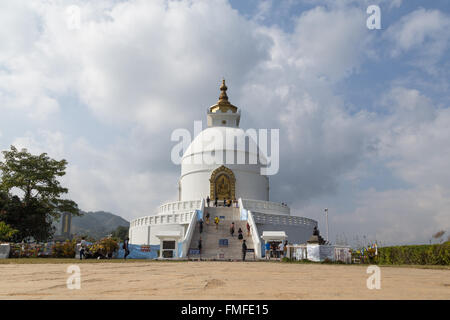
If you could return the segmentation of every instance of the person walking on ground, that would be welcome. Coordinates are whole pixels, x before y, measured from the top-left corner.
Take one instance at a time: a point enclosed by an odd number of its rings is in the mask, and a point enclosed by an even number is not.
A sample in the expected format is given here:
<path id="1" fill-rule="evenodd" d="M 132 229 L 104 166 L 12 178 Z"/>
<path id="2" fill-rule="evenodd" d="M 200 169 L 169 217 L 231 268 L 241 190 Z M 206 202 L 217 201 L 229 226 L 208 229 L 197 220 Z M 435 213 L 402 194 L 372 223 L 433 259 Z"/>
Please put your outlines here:
<path id="1" fill-rule="evenodd" d="M 246 225 L 247 231 L 248 236 L 250 236 L 250 226 L 248 222 L 247 223 Z"/>
<path id="2" fill-rule="evenodd" d="M 198 241 L 198 248 L 200 256 L 201 258 L 202 243 L 202 241 L 201 236 Z"/>
<path id="3" fill-rule="evenodd" d="M 80 253 L 79 254 L 80 259 L 81 261 L 81 252 L 80 254 L 81 250 L 81 239 L 80 242 L 79 241 L 76 245 L 76 252 Z"/>
<path id="4" fill-rule="evenodd" d="M 208 208 L 210 205 L 210 199 L 208 195 L 206 199 L 207 205 Z"/>
<path id="5" fill-rule="evenodd" d="M 130 253 L 129 246 L 129 237 L 127 237 L 124 241 L 123 248 L 125 252 L 124 253 L 124 258 L 125 260 Z"/>
<path id="6" fill-rule="evenodd" d="M 210 221 L 210 216 L 209 212 L 207 212 L 206 217 L 206 224 L 209 225 Z"/>
<path id="7" fill-rule="evenodd" d="M 288 242 L 286 239 L 284 244 L 283 251 L 283 256 L 286 257 L 287 252 L 287 248 Z"/>
<path id="8" fill-rule="evenodd" d="M 84 237 L 83 236 L 80 242 L 80 260 L 84 259 L 83 258 L 83 257 L 86 258 L 85 252 L 86 242 Z"/>
<path id="9" fill-rule="evenodd" d="M 235 226 L 234 222 L 232 222 L 230 228 L 230 233 L 233 238 L 235 230 Z"/>
<path id="10" fill-rule="evenodd" d="M 284 256 L 284 244 L 282 241 L 279 245 L 280 258 L 281 260 Z"/>
<path id="11" fill-rule="evenodd" d="M 238 238 L 239 240 L 243 240 L 243 233 L 241 228 L 239 228 L 238 233 Z"/>
<path id="12" fill-rule="evenodd" d="M 242 260 L 245 261 L 245 260 L 247 249 L 246 241 L 244 240 L 243 239 L 242 248 Z"/>
<path id="13" fill-rule="evenodd" d="M 265 258 L 268 260 L 270 260 L 270 247 L 271 247 L 269 242 L 266 242 L 265 245 Z"/>
<path id="14" fill-rule="evenodd" d="M 216 230 L 218 230 L 219 220 L 219 219 L 216 215 L 214 221 L 214 222 L 216 226 Z"/>
<path id="15" fill-rule="evenodd" d="M 199 224 L 199 229 L 200 235 L 202 233 L 203 229 L 203 221 L 204 220 L 200 219 Z"/>
<path id="16" fill-rule="evenodd" d="M 223 202 L 223 207 L 226 207 L 226 200 L 224 197 Z"/>
<path id="17" fill-rule="evenodd" d="M 218 198 L 216 195 L 215 200 L 214 204 L 216 208 L 218 205 Z"/>

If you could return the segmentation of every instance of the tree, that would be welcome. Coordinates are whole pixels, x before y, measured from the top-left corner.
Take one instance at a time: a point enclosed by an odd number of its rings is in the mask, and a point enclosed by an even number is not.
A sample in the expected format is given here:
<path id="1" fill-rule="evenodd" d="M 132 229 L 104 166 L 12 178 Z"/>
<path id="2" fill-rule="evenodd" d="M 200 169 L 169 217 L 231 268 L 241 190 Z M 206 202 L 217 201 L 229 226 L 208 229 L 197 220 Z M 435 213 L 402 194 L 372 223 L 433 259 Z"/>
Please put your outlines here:
<path id="1" fill-rule="evenodd" d="M 18 230 L 15 236 L 16 240 L 20 241 L 31 237 L 38 241 L 42 241 L 51 237 L 54 232 L 52 224 L 53 220 L 58 221 L 62 212 L 69 212 L 76 216 L 81 214 L 75 201 L 60 198 L 69 190 L 61 186 L 58 178 L 64 176 L 67 163 L 64 159 L 59 161 L 52 159 L 45 153 L 36 156 L 31 154 L 25 149 L 19 151 L 12 145 L 10 151 L 3 151 L 4 161 L 0 163 L 1 178 L 0 183 L 0 219 Z M 12 192 L 20 194 L 12 196 Z"/>
<path id="2" fill-rule="evenodd" d="M 112 237 L 120 240 L 124 240 L 127 236 L 128 237 L 129 232 L 129 228 L 124 226 L 119 226 L 113 231 L 112 232 Z"/>
<path id="3" fill-rule="evenodd" d="M 4 241 L 5 242 L 11 240 L 13 237 L 18 231 L 19 230 L 14 229 L 10 226 L 5 223 L 6 222 L 0 221 L 0 242 Z"/>
<path id="4" fill-rule="evenodd" d="M 434 239 L 438 240 L 446 233 L 444 232 L 446 231 L 443 230 L 439 231 L 432 236 Z"/>

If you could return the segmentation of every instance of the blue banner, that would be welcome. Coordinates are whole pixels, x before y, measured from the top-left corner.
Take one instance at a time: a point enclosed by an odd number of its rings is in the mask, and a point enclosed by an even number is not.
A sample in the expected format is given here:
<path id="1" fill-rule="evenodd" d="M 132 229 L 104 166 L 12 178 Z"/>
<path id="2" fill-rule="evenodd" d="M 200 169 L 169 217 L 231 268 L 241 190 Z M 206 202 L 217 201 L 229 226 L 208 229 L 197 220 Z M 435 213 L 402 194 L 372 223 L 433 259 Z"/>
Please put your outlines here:
<path id="1" fill-rule="evenodd" d="M 240 220 L 243 221 L 248 220 L 248 213 L 246 209 L 242 208 L 241 207 L 240 214 Z"/>
<path id="2" fill-rule="evenodd" d="M 202 210 L 196 210 L 197 216 L 197 221 L 201 221 L 199 220 L 203 219 L 203 214 Z"/>
<path id="3" fill-rule="evenodd" d="M 159 245 L 137 245 L 129 244 L 128 247 L 130 252 L 128 256 L 127 255 L 127 259 L 156 259 L 159 257 L 158 254 L 160 247 Z M 124 257 L 124 250 L 122 247 L 123 243 L 121 243 L 116 258 L 123 259 Z"/>

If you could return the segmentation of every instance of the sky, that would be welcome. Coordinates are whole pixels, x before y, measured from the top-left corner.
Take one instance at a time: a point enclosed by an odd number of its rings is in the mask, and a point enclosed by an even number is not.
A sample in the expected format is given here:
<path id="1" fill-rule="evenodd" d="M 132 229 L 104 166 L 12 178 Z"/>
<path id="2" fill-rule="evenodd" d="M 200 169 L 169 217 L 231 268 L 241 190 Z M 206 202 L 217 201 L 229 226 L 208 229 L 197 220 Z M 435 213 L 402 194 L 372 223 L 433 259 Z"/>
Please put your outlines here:
<path id="1" fill-rule="evenodd" d="M 117 214 L 128 220 L 153 213 L 160 204 L 177 199 L 177 187 L 181 168 L 170 161 L 170 152 L 176 143 L 170 140 L 171 133 L 179 127 L 193 131 L 194 120 L 201 120 L 206 127 L 206 109 L 217 101 L 222 77 L 227 79 L 229 101 L 242 110 L 241 128 L 280 128 L 280 171 L 270 178 L 270 201 L 289 203 L 292 214 L 317 219 L 321 233 L 325 233 L 324 207 L 329 209 L 330 241 L 354 243 L 375 240 L 384 245 L 429 243 L 434 233 L 444 229 L 450 236 L 450 58 L 450 3 L 446 0 L 427 1 L 377 0 L 278 0 L 120 1 L 116 0 L 72 1 L 55 0 L 39 1 L 2 0 L 0 4 L 0 150 L 6 150 L 11 145 L 36 153 L 47 152 L 52 158 L 68 160 L 67 174 L 61 181 L 70 190 L 68 195 L 84 211 L 104 210 Z M 368 29 L 366 8 L 378 4 L 381 14 L 381 29 Z"/>

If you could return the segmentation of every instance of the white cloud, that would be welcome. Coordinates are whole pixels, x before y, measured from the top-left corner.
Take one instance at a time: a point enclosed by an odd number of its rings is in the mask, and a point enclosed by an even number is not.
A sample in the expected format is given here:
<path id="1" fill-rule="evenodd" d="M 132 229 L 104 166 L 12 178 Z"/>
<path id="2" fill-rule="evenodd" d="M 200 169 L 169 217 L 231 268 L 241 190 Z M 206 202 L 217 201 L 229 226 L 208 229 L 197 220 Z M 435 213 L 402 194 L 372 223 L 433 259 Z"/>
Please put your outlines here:
<path id="1" fill-rule="evenodd" d="M 436 72 L 433 65 L 442 58 L 443 54 L 448 49 L 450 38 L 448 31 L 450 28 L 450 16 L 436 9 L 428 9 L 420 8 L 404 16 L 397 22 L 390 26 L 387 30 L 384 37 L 391 42 L 391 55 L 397 57 L 403 54 L 413 51 L 417 57 L 413 61 L 416 66 L 420 66 L 430 72 Z"/>
<path id="2" fill-rule="evenodd" d="M 434 233 L 440 230 L 450 230 L 450 222 L 448 210 L 450 203 L 450 189 L 446 189 L 436 186 L 434 188 L 424 187 L 420 187 L 406 190 L 398 189 L 394 190 L 378 191 L 371 189 L 359 194 L 357 199 L 358 205 L 356 209 L 349 214 L 344 213 L 335 216 L 333 220 L 334 224 L 346 225 L 347 230 L 353 230 L 366 235 L 371 239 L 381 241 L 385 244 L 396 244 L 427 243 Z"/>
<path id="3" fill-rule="evenodd" d="M 81 139 L 72 145 L 73 160 L 76 158 L 76 154 L 80 155 L 75 164 L 69 164 L 65 178 L 63 182 L 70 186 L 70 192 L 74 201 L 80 204 L 82 209 L 88 211 L 104 210 L 118 213 L 126 219 L 130 219 L 140 216 L 153 214 L 157 205 L 165 201 L 176 200 L 176 173 L 159 172 L 150 166 L 146 168 L 133 168 L 133 159 L 128 158 L 135 150 L 131 147 L 122 146 L 120 153 L 113 149 L 105 150 L 97 150 Z M 170 194 L 173 197 L 165 197 Z"/>
<path id="4" fill-rule="evenodd" d="M 58 160 L 63 159 L 65 154 L 64 143 L 64 137 L 62 133 L 58 131 L 39 130 L 35 133 L 30 131 L 25 133 L 25 135 L 14 139 L 11 144 L 19 149 L 26 148 L 30 153 L 35 154 L 47 153 L 49 156 Z"/>
<path id="5" fill-rule="evenodd" d="M 450 189 L 450 174 L 447 169 L 450 156 L 450 130 L 448 126 L 450 119 L 450 112 L 449 108 L 441 109 L 433 108 L 429 99 L 421 95 L 415 90 L 409 90 L 396 88 L 391 94 L 396 94 L 399 100 L 395 106 L 396 111 L 387 122 L 388 126 L 380 135 L 381 140 L 380 155 L 386 160 L 389 167 L 394 168 L 396 173 L 407 182 L 417 185 L 432 187 L 436 185 Z"/>

